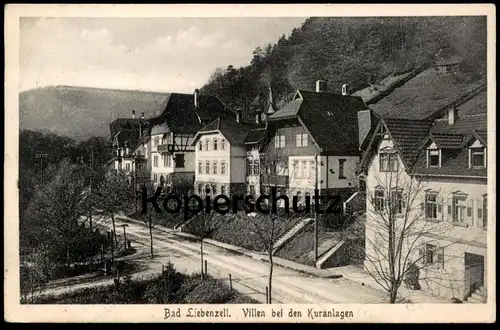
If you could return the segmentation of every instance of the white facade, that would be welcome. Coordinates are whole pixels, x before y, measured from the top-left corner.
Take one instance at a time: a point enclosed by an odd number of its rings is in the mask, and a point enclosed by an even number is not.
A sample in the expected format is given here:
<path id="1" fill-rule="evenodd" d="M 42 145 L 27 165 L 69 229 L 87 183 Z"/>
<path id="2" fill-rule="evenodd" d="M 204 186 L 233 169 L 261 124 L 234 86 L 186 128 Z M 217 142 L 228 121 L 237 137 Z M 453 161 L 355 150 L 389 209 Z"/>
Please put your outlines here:
<path id="1" fill-rule="evenodd" d="M 355 186 L 356 179 L 356 175 L 355 171 L 358 165 L 359 157 L 355 156 L 317 156 L 317 162 L 320 169 L 318 175 L 318 189 L 350 188 Z M 316 179 L 316 156 L 291 156 L 288 158 L 289 178 L 289 186 L 292 192 L 299 191 L 302 193 L 308 192 L 314 194 Z"/>
<path id="2" fill-rule="evenodd" d="M 238 168 L 233 165 L 237 162 L 233 162 L 232 153 L 237 149 L 229 144 L 226 138 L 221 133 L 209 133 L 211 134 L 201 135 L 196 143 L 195 162 L 196 166 L 195 179 L 195 189 L 199 195 L 205 195 L 205 186 L 209 185 L 211 190 L 215 190 L 215 194 L 222 194 L 229 195 L 229 187 L 232 182 L 232 178 L 241 176 L 241 172 L 245 170 L 243 164 L 243 168 Z"/>
<path id="3" fill-rule="evenodd" d="M 174 151 L 173 153 L 167 152 L 168 145 L 174 145 L 175 151 L 181 145 L 183 149 L 185 145 L 192 143 L 192 136 L 188 137 L 188 135 L 182 136 L 176 136 L 174 142 L 173 134 L 169 132 L 158 132 L 162 130 L 158 130 L 157 132 L 152 132 L 150 140 L 151 142 L 150 146 L 151 178 L 155 185 L 160 185 L 163 183 L 167 185 L 172 185 L 172 174 L 178 174 L 176 173 L 187 175 L 194 172 L 195 168 L 195 154 L 192 147 L 187 147 L 185 152 L 180 152 Z"/>
<path id="4" fill-rule="evenodd" d="M 366 239 L 366 268 L 373 268 L 372 260 L 381 259 L 377 256 L 388 252 L 388 229 L 383 225 L 388 223 L 388 212 L 384 211 L 391 199 L 394 211 L 390 213 L 395 216 L 395 226 L 398 236 L 405 225 L 416 221 L 410 232 L 421 237 L 405 235 L 402 255 L 411 257 L 407 260 L 416 261 L 420 268 L 419 277 L 422 289 L 436 295 L 464 300 L 471 292 L 473 283 L 479 283 L 486 288 L 486 258 L 487 180 L 480 178 L 426 176 L 422 177 L 409 177 L 398 154 L 394 153 L 391 160 L 385 163 L 381 162 L 380 154 L 389 154 L 395 151 L 391 140 L 385 138 L 378 147 L 379 153 L 373 157 L 368 165 L 367 186 Z M 401 205 L 394 202 L 399 199 L 393 196 L 401 196 Z"/>

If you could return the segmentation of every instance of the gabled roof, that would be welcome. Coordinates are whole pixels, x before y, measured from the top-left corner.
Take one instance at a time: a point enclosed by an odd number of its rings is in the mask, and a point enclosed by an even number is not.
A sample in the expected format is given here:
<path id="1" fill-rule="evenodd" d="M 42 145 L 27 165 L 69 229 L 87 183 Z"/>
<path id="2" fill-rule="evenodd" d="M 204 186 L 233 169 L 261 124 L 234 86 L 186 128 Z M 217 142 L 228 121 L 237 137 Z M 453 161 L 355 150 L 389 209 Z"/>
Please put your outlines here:
<path id="1" fill-rule="evenodd" d="M 244 144 L 246 145 L 250 145 L 257 144 L 264 140 L 265 136 L 266 138 L 267 130 L 264 128 L 257 128 L 249 131 L 245 139 Z"/>
<path id="2" fill-rule="evenodd" d="M 448 134 L 436 133 L 432 133 L 425 139 L 422 147 L 425 147 L 429 140 L 432 140 L 436 144 L 438 148 L 443 149 L 461 149 L 464 138 L 463 134 Z"/>
<path id="3" fill-rule="evenodd" d="M 297 119 L 309 132 L 314 140 L 322 150 L 322 152 L 330 154 L 347 155 L 358 151 L 359 144 L 358 140 L 357 112 L 361 110 L 366 110 L 367 107 L 360 97 L 348 96 L 337 94 L 322 92 L 321 93 L 298 90 L 293 100 L 284 106 L 268 118 L 270 122 L 275 121 L 293 119 Z"/>
<path id="4" fill-rule="evenodd" d="M 198 95 L 198 107 L 195 106 L 194 99 L 194 95 L 190 94 L 172 93 L 169 97 L 164 106 L 163 112 L 157 117 L 150 119 L 151 124 L 154 126 L 166 123 L 169 130 L 173 132 L 194 133 L 198 131 L 206 122 L 212 121 L 219 117 L 226 118 L 234 116 L 234 113 L 223 104 L 217 97 L 208 95 Z"/>
<path id="5" fill-rule="evenodd" d="M 248 132 L 253 128 L 253 125 L 246 124 L 240 123 L 234 119 L 222 118 L 217 118 L 217 119 L 208 124 L 200 129 L 193 140 L 192 144 L 195 144 L 201 135 L 217 132 L 221 134 L 228 140 L 230 144 L 235 145 L 243 145 L 247 136 Z"/>
<path id="6" fill-rule="evenodd" d="M 381 120 L 382 121 L 395 145 L 395 147 L 399 152 L 400 156 L 405 164 L 406 168 L 411 168 L 418 154 L 421 144 L 426 137 L 432 125 L 432 121 L 386 118 Z"/>

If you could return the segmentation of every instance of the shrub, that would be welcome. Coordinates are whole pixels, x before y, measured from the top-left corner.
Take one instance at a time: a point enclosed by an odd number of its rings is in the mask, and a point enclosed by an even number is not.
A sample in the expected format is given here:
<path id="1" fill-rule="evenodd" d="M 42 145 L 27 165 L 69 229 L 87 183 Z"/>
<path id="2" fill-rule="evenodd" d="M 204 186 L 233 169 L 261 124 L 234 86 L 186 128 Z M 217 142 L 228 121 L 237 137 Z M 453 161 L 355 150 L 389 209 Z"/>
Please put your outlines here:
<path id="1" fill-rule="evenodd" d="M 205 277 L 205 279 L 201 281 L 201 277 L 195 277 L 188 285 L 189 289 L 189 293 L 185 296 L 182 302 L 188 304 L 218 304 L 225 303 L 232 300 L 235 293 L 232 291 L 223 283 L 210 277 Z"/>

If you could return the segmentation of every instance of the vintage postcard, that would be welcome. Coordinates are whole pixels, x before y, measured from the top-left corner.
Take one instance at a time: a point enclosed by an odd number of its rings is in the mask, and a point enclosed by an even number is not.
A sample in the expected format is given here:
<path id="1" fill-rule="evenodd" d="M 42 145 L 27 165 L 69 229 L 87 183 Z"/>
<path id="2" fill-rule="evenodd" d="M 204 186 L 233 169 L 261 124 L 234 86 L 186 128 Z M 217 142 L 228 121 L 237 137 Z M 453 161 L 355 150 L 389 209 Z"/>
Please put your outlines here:
<path id="1" fill-rule="evenodd" d="M 5 6 L 5 142 L 4 317 L 8 322 L 145 322 L 404 323 L 487 323 L 496 322 L 496 171 L 496 16 L 494 4 L 463 5 L 265 5 L 10 5 Z"/>

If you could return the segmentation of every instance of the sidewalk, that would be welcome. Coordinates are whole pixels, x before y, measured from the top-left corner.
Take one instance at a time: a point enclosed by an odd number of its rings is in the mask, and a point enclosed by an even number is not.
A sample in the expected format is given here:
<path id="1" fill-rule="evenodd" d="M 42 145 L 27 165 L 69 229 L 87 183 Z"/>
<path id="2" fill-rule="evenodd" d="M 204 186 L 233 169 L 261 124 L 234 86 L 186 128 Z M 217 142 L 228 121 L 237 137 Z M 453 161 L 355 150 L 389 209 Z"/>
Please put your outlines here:
<path id="1" fill-rule="evenodd" d="M 359 283 L 361 285 L 365 285 L 378 290 L 382 290 L 380 286 L 369 274 L 359 267 L 349 265 L 333 268 L 346 279 Z M 400 298 L 405 300 L 409 300 L 413 303 L 443 303 L 448 304 L 451 302 L 447 299 L 442 297 L 433 296 L 423 291 L 419 290 L 413 290 L 407 289 L 402 284 L 398 291 Z"/>
<path id="2" fill-rule="evenodd" d="M 332 268 L 322 269 L 317 268 L 301 264 L 277 257 L 273 257 L 274 264 L 288 269 L 294 270 L 312 277 L 331 278 L 338 278 L 342 277 L 363 286 L 367 286 L 379 291 L 383 291 L 379 284 L 367 273 L 361 268 L 351 265 Z M 451 302 L 447 298 L 433 296 L 420 290 L 411 290 L 401 286 L 398 292 L 400 297 L 405 300 L 409 300 L 413 303 L 443 303 L 448 304 Z M 244 248 L 224 243 L 210 239 L 204 239 L 205 243 L 242 255 L 268 263 L 268 257 L 266 253 L 260 253 L 248 250 Z M 197 239 L 194 235 L 160 226 L 157 226 L 156 229 L 181 237 L 192 239 Z M 117 219 L 142 224 L 140 221 L 124 216 L 118 216 Z"/>

